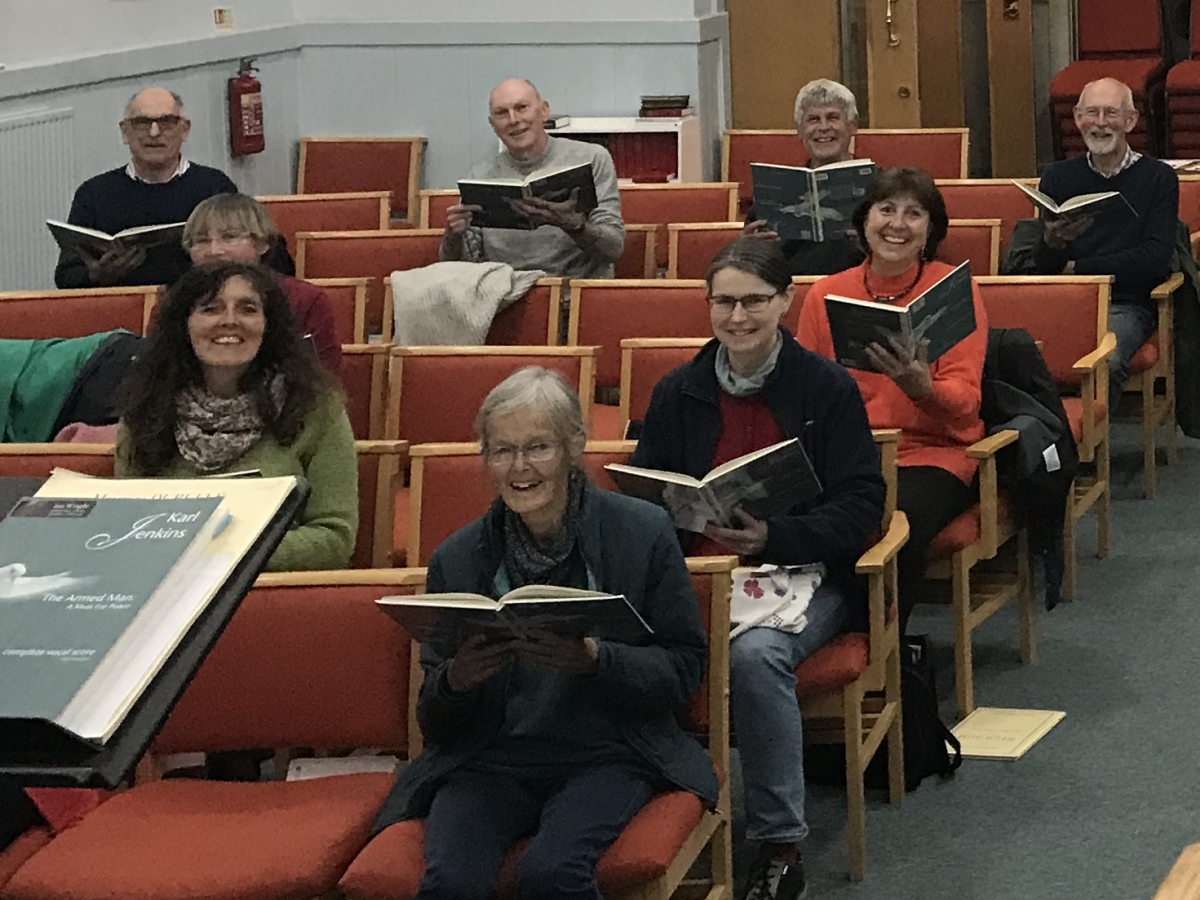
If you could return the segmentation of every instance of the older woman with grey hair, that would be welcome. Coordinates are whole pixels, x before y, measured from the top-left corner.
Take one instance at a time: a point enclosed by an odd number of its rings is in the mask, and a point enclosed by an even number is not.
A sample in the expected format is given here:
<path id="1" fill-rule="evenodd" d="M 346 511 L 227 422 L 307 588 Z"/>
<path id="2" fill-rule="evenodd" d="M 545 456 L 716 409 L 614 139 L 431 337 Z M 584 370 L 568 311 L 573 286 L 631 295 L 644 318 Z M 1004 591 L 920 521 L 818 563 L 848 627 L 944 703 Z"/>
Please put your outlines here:
<path id="1" fill-rule="evenodd" d="M 855 96 L 846 86 L 828 79 L 816 79 L 804 85 L 797 94 L 794 109 L 794 119 L 798 135 L 808 154 L 807 166 L 816 168 L 852 159 L 851 142 L 858 129 L 858 112 Z M 785 240 L 781 247 L 792 275 L 823 275 L 832 274 L 861 264 L 865 255 L 858 241 L 851 239 L 821 241 Z M 757 218 L 751 207 L 742 236 L 768 240 L 778 240 L 778 235 L 770 230 L 766 221 Z"/>
<path id="2" fill-rule="evenodd" d="M 516 587 L 537 583 L 622 593 L 654 631 L 635 646 L 599 637 L 567 638 L 547 631 L 516 640 L 467 638 L 451 656 L 427 644 L 421 649 L 424 680 L 417 712 L 428 747 L 401 775 L 376 823 L 380 829 L 396 821 L 425 816 L 425 873 L 417 896 L 423 900 L 490 898 L 505 854 L 520 839 L 533 835 L 517 869 L 517 898 L 600 899 L 594 876 L 595 861 L 656 791 L 684 789 L 715 803 L 718 785 L 709 758 L 699 744 L 681 731 L 674 717 L 702 680 L 707 645 L 683 556 L 667 513 L 654 505 L 593 487 L 580 467 L 586 434 L 577 395 L 559 374 L 531 366 L 509 376 L 486 397 L 476 421 L 483 461 L 498 496 L 486 514 L 448 538 L 430 558 L 427 583 L 429 592 L 466 591 L 497 597 Z"/>

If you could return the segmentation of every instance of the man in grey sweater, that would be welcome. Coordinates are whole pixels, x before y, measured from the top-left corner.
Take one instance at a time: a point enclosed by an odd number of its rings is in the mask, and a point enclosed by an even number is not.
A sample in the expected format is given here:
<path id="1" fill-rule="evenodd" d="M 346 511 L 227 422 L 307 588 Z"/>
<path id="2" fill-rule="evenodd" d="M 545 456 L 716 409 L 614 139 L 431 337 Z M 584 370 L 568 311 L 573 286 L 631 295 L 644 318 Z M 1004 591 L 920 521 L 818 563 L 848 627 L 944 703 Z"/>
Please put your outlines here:
<path id="1" fill-rule="evenodd" d="M 599 145 L 549 136 L 544 126 L 550 109 L 532 83 L 522 79 L 508 79 L 493 89 L 489 97 L 489 122 L 505 149 L 486 162 L 471 167 L 469 178 L 524 178 L 536 171 L 564 168 L 587 162 L 591 165 L 599 205 L 587 215 L 576 210 L 575 199 L 557 203 L 534 197 L 520 202 L 514 207 L 536 226 L 534 231 L 472 227 L 472 214 L 481 208 L 462 204 L 449 207 L 440 253 L 441 260 L 497 261 L 507 263 L 517 269 L 540 269 L 552 275 L 584 278 L 611 277 L 624 246 L 624 229 L 615 169 L 608 151 Z"/>

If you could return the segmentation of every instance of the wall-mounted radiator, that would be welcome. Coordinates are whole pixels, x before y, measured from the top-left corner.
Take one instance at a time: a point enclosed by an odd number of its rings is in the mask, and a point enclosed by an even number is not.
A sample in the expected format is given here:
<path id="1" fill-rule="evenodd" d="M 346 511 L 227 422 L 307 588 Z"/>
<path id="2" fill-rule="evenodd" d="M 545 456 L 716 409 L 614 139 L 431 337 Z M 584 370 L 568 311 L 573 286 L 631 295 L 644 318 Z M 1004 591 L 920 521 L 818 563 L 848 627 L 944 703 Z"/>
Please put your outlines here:
<path id="1" fill-rule="evenodd" d="M 36 289 L 53 287 L 53 273 L 58 254 L 57 247 L 44 223 L 47 218 L 66 219 L 75 187 L 74 138 L 71 109 L 33 110 L 0 117 L 0 290 Z"/>

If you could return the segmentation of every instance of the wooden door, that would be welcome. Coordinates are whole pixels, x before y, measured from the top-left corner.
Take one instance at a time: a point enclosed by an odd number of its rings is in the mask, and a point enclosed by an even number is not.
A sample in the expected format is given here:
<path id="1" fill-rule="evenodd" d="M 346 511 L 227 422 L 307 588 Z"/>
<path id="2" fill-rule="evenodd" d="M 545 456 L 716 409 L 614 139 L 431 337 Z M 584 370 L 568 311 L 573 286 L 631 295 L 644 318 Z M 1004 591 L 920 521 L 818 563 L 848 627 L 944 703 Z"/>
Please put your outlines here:
<path id="1" fill-rule="evenodd" d="M 992 173 L 993 177 L 1032 177 L 1036 175 L 1036 154 L 1032 17 L 1032 0 L 986 0 L 990 111 L 991 153 Z"/>
<path id="2" fill-rule="evenodd" d="M 920 115 L 922 127 L 962 127 L 966 125 L 964 103 L 961 0 L 920 0 L 917 6 L 919 35 L 918 42 Z"/>
<path id="3" fill-rule="evenodd" d="M 918 25 L 917 0 L 867 0 L 867 72 L 871 128 L 911 128 L 922 127 L 919 82 Z"/>
<path id="4" fill-rule="evenodd" d="M 733 127 L 742 129 L 792 128 L 794 103 L 799 88 L 812 79 L 823 77 L 838 80 L 840 67 L 839 0 L 726 0 L 730 37 L 731 92 Z"/>

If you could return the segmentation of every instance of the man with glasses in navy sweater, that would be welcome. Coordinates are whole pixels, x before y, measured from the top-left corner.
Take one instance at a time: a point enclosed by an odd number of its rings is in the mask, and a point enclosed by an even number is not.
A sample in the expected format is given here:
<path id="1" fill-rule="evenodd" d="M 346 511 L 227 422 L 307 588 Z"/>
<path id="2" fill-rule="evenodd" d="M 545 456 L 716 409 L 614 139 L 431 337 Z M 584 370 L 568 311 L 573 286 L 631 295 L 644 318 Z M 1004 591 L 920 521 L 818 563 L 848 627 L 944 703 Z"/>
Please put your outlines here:
<path id="1" fill-rule="evenodd" d="M 120 127 L 122 140 L 129 148 L 131 159 L 127 165 L 90 178 L 77 189 L 67 222 L 113 234 L 130 227 L 184 222 L 199 203 L 212 195 L 237 191 L 236 185 L 220 170 L 190 162 L 181 154 L 191 123 L 184 115 L 182 98 L 164 88 L 149 88 L 135 95 L 128 103 Z M 55 273 L 55 283 L 61 288 L 173 283 L 192 265 L 183 247 L 157 248 L 149 254 L 142 247 L 117 247 L 97 257 L 82 251 L 62 251 Z"/>
<path id="2" fill-rule="evenodd" d="M 1178 214 L 1179 184 L 1176 174 L 1166 163 L 1133 151 L 1126 138 L 1139 119 L 1129 87 L 1116 79 L 1104 78 L 1085 85 L 1073 114 L 1089 152 L 1083 157 L 1056 162 L 1046 168 L 1038 188 L 1058 203 L 1080 195 L 1118 190 L 1136 215 L 1127 212 L 1073 220 L 1047 218 L 1029 260 L 1021 268 L 1022 273 L 1050 275 L 1066 274 L 1115 275 L 1108 324 L 1117 339 L 1117 350 L 1109 359 L 1109 409 L 1114 408 L 1128 377 L 1130 360 L 1157 328 L 1157 315 L 1150 291 L 1170 275 Z"/>

